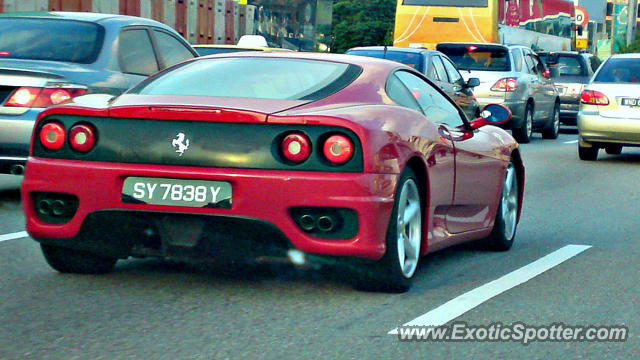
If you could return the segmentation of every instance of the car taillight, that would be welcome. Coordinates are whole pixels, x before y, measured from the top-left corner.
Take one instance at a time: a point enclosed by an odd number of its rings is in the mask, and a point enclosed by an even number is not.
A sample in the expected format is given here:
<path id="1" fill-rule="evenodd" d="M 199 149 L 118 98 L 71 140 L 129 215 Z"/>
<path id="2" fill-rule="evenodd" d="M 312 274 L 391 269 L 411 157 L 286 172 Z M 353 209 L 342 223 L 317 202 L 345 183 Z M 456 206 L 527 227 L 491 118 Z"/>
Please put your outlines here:
<path id="1" fill-rule="evenodd" d="M 20 107 L 36 107 L 38 108 L 47 107 L 60 104 L 72 98 L 85 94 L 88 91 L 84 88 L 71 87 L 67 88 L 63 87 L 37 88 L 33 87 L 21 87 L 15 91 L 11 97 L 6 101 L 5 106 Z"/>
<path id="2" fill-rule="evenodd" d="M 331 135 L 325 142 L 323 148 L 323 152 L 326 159 L 335 164 L 340 164 L 345 162 L 349 160 L 353 154 L 354 149 L 351 140 L 347 137 L 343 135 Z"/>
<path id="3" fill-rule="evenodd" d="M 589 105 L 609 105 L 609 100 L 606 95 L 598 91 L 590 90 L 586 90 L 581 93 L 581 103 Z"/>
<path id="4" fill-rule="evenodd" d="M 94 128 L 90 125 L 86 124 L 79 124 L 72 127 L 69 132 L 69 140 L 71 148 L 79 152 L 87 152 L 91 150 L 95 144 L 96 140 L 96 132 Z"/>
<path id="5" fill-rule="evenodd" d="M 44 125 L 41 130 L 39 136 L 40 141 L 42 145 L 46 148 L 50 150 L 57 150 L 61 148 L 64 144 L 65 140 L 65 130 L 62 124 L 55 122 L 51 122 Z"/>
<path id="6" fill-rule="evenodd" d="M 517 86 L 517 80 L 514 78 L 502 78 L 495 83 L 491 89 L 493 91 L 505 91 L 503 92 L 515 91 Z"/>
<path id="7" fill-rule="evenodd" d="M 306 136 L 300 133 L 291 133 L 284 138 L 281 144 L 281 150 L 284 157 L 290 161 L 295 162 L 302 162 L 308 158 L 311 150 L 311 146 L 310 142 Z"/>

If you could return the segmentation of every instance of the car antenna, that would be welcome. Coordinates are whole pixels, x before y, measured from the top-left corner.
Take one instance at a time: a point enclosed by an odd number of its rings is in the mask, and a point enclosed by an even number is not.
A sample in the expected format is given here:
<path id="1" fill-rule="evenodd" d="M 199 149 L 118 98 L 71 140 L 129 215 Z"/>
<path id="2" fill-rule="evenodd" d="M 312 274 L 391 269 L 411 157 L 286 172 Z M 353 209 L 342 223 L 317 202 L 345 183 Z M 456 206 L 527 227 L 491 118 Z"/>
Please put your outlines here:
<path id="1" fill-rule="evenodd" d="M 386 59 L 387 47 L 387 45 L 384 45 L 384 49 L 383 58 Z"/>

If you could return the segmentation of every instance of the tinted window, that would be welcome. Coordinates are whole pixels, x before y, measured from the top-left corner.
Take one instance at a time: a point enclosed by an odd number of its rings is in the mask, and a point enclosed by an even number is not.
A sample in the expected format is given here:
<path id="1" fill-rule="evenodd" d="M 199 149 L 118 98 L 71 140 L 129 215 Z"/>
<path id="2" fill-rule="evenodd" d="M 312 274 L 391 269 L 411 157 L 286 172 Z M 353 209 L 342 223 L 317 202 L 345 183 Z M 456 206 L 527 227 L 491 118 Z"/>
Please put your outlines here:
<path id="1" fill-rule="evenodd" d="M 411 73 L 403 71 L 399 71 L 395 73 L 398 77 L 410 91 L 413 96 L 418 102 L 424 113 L 428 119 L 436 123 L 446 124 L 451 127 L 455 127 L 464 124 L 457 107 L 452 104 L 449 100 L 428 83 L 424 80 Z"/>
<path id="2" fill-rule="evenodd" d="M 590 59 L 590 64 L 591 68 L 594 72 L 597 70 L 601 63 L 601 60 L 595 56 L 592 56 L 588 59 Z"/>
<path id="3" fill-rule="evenodd" d="M 395 75 L 391 75 L 387 83 L 386 87 L 386 91 L 389 97 L 394 101 L 400 105 L 419 111 L 421 110 L 416 101 L 408 90 L 404 85 Z"/>
<path id="4" fill-rule="evenodd" d="M 512 50 L 512 51 L 514 66 L 516 72 L 521 72 L 522 70 L 522 64 L 523 58 L 521 50 L 516 48 Z"/>
<path id="5" fill-rule="evenodd" d="M 120 65 L 123 72 L 142 75 L 149 75 L 158 71 L 158 66 L 150 40 L 147 31 L 142 29 L 128 30 L 121 32 L 119 39 L 119 47 Z"/>
<path id="6" fill-rule="evenodd" d="M 183 61 L 194 57 L 187 47 L 174 37 L 166 32 L 154 30 L 154 34 L 159 55 L 162 60 L 165 67 L 171 66 Z"/>
<path id="7" fill-rule="evenodd" d="M 450 81 L 449 80 L 447 74 L 441 59 L 439 56 L 433 56 L 432 59 L 433 66 L 438 80 L 446 82 Z"/>
<path id="8" fill-rule="evenodd" d="M 447 59 L 441 59 L 444 63 L 445 68 L 447 72 L 451 83 L 461 83 L 462 81 L 462 77 L 460 74 L 451 62 Z"/>
<path id="9" fill-rule="evenodd" d="M 510 71 L 510 66 L 507 48 L 495 46 L 456 44 L 447 44 L 445 45 L 438 45 L 437 49 L 445 54 L 451 59 L 458 69 L 463 70 L 477 70 L 500 71 Z"/>
<path id="10" fill-rule="evenodd" d="M 99 25 L 92 23 L 77 21 L 50 19 L 17 18 L 0 18 L 0 58 L 8 58 L 88 63 L 94 62 L 98 55 L 103 43 L 104 29 Z"/>
<path id="11" fill-rule="evenodd" d="M 554 63 L 549 65 L 550 70 L 551 68 L 552 75 L 561 76 L 571 75 L 580 76 L 588 76 L 588 71 L 583 65 L 578 56 L 566 56 L 560 55 Z"/>
<path id="12" fill-rule="evenodd" d="M 346 54 L 381 58 L 396 61 L 402 63 L 411 67 L 421 72 L 424 72 L 423 64 L 424 62 L 422 54 L 415 52 L 409 52 L 397 51 L 389 50 L 385 52 L 384 50 L 350 50 Z"/>
<path id="13" fill-rule="evenodd" d="M 532 74 L 536 74 L 537 73 L 536 66 L 538 64 L 535 64 L 533 59 L 531 55 L 528 51 L 522 51 L 524 52 L 524 56 L 526 71 Z"/>
<path id="14" fill-rule="evenodd" d="M 162 73 L 149 79 L 133 89 L 131 93 L 159 95 L 177 95 L 254 98 L 304 100 L 316 100 L 327 96 L 346 86 L 360 74 L 360 68 L 353 65 L 324 61 L 277 58 L 248 58 L 203 58 L 180 66 L 168 72 Z"/>
<path id="15" fill-rule="evenodd" d="M 625 83 L 636 83 L 640 82 L 640 58 L 611 58 L 605 62 L 593 81 L 596 82 Z"/>
<path id="16" fill-rule="evenodd" d="M 204 47 L 197 47 L 196 50 L 200 56 L 211 55 L 213 54 L 230 53 L 246 51 L 262 51 L 257 49 L 235 48 L 226 48 Z"/>

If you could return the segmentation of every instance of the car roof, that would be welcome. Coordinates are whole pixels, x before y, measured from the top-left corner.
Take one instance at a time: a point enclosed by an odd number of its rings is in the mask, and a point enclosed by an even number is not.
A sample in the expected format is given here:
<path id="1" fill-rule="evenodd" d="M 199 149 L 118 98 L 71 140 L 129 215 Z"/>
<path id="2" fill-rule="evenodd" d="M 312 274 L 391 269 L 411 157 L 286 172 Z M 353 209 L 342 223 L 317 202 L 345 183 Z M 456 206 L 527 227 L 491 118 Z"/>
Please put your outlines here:
<path id="1" fill-rule="evenodd" d="M 413 53 L 440 53 L 439 51 L 422 48 L 401 47 L 383 46 L 366 46 L 362 47 L 355 47 L 348 50 L 346 52 L 353 51 L 363 50 L 386 51 L 402 52 Z"/>
<path id="2" fill-rule="evenodd" d="M 283 51 L 288 52 L 293 50 L 283 48 L 261 47 L 242 46 L 225 44 L 196 44 L 191 46 L 197 49 L 200 48 L 210 48 L 233 49 L 239 49 L 253 51 Z"/>
<path id="3" fill-rule="evenodd" d="M 628 53 L 624 54 L 619 54 L 611 55 L 611 58 L 640 58 L 640 53 Z"/>
<path id="4" fill-rule="evenodd" d="M 143 25 L 158 26 L 166 28 L 167 26 L 155 20 L 132 16 L 124 15 L 84 12 L 11 12 L 9 13 L 1 13 L 0 18 L 14 18 L 18 17 L 23 18 L 41 18 L 60 19 L 91 22 L 98 23 L 102 23 L 107 21 L 111 23 L 115 22 L 124 25 Z"/>

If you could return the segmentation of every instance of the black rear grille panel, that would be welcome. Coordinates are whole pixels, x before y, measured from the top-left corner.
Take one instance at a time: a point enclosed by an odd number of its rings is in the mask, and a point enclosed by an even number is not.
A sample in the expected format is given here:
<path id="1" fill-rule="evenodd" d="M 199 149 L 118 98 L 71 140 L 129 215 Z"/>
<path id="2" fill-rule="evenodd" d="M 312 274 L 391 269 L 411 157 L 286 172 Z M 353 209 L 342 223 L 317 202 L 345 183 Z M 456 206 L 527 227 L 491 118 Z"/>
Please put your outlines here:
<path id="1" fill-rule="evenodd" d="M 256 169 L 343 172 L 363 172 L 362 146 L 356 134 L 350 130 L 336 126 L 226 122 L 171 120 L 158 120 L 115 118 L 93 118 L 65 115 L 54 115 L 39 123 L 38 132 L 49 119 L 61 122 L 67 130 L 79 122 L 90 123 L 96 127 L 98 135 L 96 147 L 87 153 L 74 152 L 67 143 L 61 150 L 51 151 L 43 147 L 38 140 L 34 144 L 33 156 L 49 158 L 122 163 Z M 311 140 L 312 146 L 311 157 L 299 164 L 294 164 L 285 160 L 281 154 L 280 143 L 284 136 L 291 132 L 302 132 Z M 338 133 L 348 136 L 354 144 L 354 154 L 350 160 L 339 166 L 330 163 L 324 158 L 321 146 L 328 135 Z M 180 155 L 177 151 L 179 143 L 186 144 L 188 139 L 188 148 Z"/>

